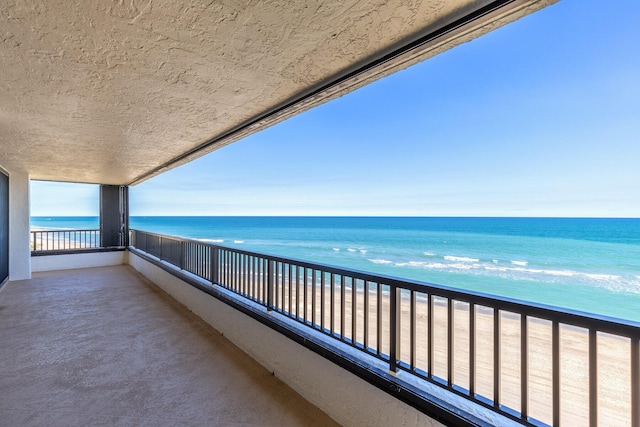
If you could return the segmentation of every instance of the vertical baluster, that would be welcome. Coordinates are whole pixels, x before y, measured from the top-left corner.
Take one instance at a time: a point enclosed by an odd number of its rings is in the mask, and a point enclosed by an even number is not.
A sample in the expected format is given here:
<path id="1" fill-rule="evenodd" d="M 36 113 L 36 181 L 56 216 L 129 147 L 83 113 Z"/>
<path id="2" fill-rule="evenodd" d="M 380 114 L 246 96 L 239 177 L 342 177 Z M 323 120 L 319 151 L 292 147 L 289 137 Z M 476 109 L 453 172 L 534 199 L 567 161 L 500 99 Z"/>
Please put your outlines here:
<path id="1" fill-rule="evenodd" d="M 454 363 L 453 365 L 454 353 L 454 300 L 451 298 L 447 298 L 447 383 L 449 387 L 452 387 L 454 380 Z"/>
<path id="2" fill-rule="evenodd" d="M 246 295 L 244 291 L 244 255 L 240 253 L 236 253 L 237 262 L 236 263 L 236 275 L 238 282 L 238 292 L 242 295 Z"/>
<path id="3" fill-rule="evenodd" d="M 640 427 L 640 340 L 637 336 L 631 338 L 631 387 L 632 427 Z"/>
<path id="4" fill-rule="evenodd" d="M 433 343 L 434 339 L 433 322 L 433 310 L 434 304 L 433 297 L 430 293 L 427 296 L 427 305 L 428 309 L 427 318 L 427 331 L 428 351 L 427 364 L 428 374 L 428 378 L 433 379 L 433 362 L 435 353 Z"/>
<path id="5" fill-rule="evenodd" d="M 212 261 L 211 263 L 212 267 L 211 280 L 214 284 L 215 283 L 219 282 L 219 257 L 218 248 L 215 247 L 211 248 L 211 255 Z"/>
<path id="6" fill-rule="evenodd" d="M 178 241 L 179 253 L 179 269 L 184 270 L 186 266 L 185 254 L 186 248 L 186 242 L 182 241 Z"/>
<path id="7" fill-rule="evenodd" d="M 235 281 L 236 275 L 235 263 L 236 261 L 236 256 L 235 252 L 229 252 L 230 260 L 230 288 L 235 291 L 236 290 L 235 286 L 236 280 Z"/>
<path id="8" fill-rule="evenodd" d="M 370 305 L 369 298 L 369 282 L 365 280 L 364 283 L 364 315 L 363 319 L 364 323 L 364 333 L 363 342 L 364 348 L 366 351 L 369 347 L 369 303 Z"/>
<path id="9" fill-rule="evenodd" d="M 325 284 L 326 286 L 325 279 L 325 272 L 321 271 L 320 275 L 321 273 L 320 287 L 321 285 L 320 302 L 321 307 L 320 314 L 320 325 L 321 331 L 324 331 L 325 327 Z"/>
<path id="10" fill-rule="evenodd" d="M 239 253 L 236 253 L 236 264 L 235 268 L 236 274 L 236 284 L 237 292 L 241 294 L 243 294 L 244 291 L 243 286 L 242 267 L 243 255 Z"/>
<path id="11" fill-rule="evenodd" d="M 274 289 L 275 307 L 276 311 L 280 306 L 280 299 L 279 286 L 283 286 L 284 279 L 286 267 L 284 263 L 277 261 L 275 264 L 276 268 Z"/>
<path id="12" fill-rule="evenodd" d="M 316 314 L 317 294 L 316 296 L 317 288 L 316 284 L 317 278 L 317 272 L 316 270 L 312 270 L 312 281 L 311 285 L 312 289 L 311 288 L 312 296 L 312 317 L 311 322 L 314 328 L 316 325 Z"/>
<path id="13" fill-rule="evenodd" d="M 382 330 L 382 297 L 383 299 L 382 290 L 382 285 L 379 281 L 377 284 L 377 309 L 376 320 L 377 324 L 376 327 L 377 341 L 377 345 L 376 353 L 379 357 L 382 352 L 382 335 L 383 337 Z"/>
<path id="14" fill-rule="evenodd" d="M 288 307 L 289 317 L 293 317 L 294 310 L 293 309 L 293 285 L 292 280 L 293 274 L 292 265 L 290 265 L 289 268 L 289 276 L 288 297 Z"/>
<path id="15" fill-rule="evenodd" d="M 256 300 L 258 299 L 257 282 L 258 277 L 257 274 L 257 257 L 253 256 L 255 257 L 252 257 L 252 291 L 253 299 Z"/>
<path id="16" fill-rule="evenodd" d="M 560 425 L 560 344 L 559 323 L 556 321 L 552 321 L 552 372 L 553 406 L 552 410 L 553 416 L 553 426 L 556 427 Z"/>
<path id="17" fill-rule="evenodd" d="M 283 314 L 286 303 L 286 286 L 287 282 L 290 285 L 291 278 L 290 273 L 291 269 L 291 265 L 283 262 L 275 264 L 281 266 L 277 269 L 278 271 L 278 281 L 276 285 L 276 306 L 281 309 Z"/>
<path id="18" fill-rule="evenodd" d="M 352 343 L 354 345 L 356 345 L 357 339 L 356 326 L 357 328 L 357 295 L 356 291 L 357 285 L 357 280 L 353 277 L 351 278 L 352 292 L 352 303 L 351 307 L 352 315 L 351 313 L 352 320 L 351 325 L 352 333 L 351 331 Z"/>
<path id="19" fill-rule="evenodd" d="M 589 406 L 589 422 L 591 427 L 597 426 L 598 420 L 598 385 L 597 362 L 597 330 L 590 328 L 589 331 Z"/>
<path id="20" fill-rule="evenodd" d="M 400 298 L 399 293 L 401 290 L 394 285 L 390 285 L 390 316 L 389 320 L 390 328 L 389 340 L 390 344 L 389 349 L 389 370 L 392 372 L 397 372 L 397 358 L 400 353 L 400 322 L 399 315 L 401 310 L 399 310 L 398 306 Z"/>
<path id="21" fill-rule="evenodd" d="M 239 275 L 239 255 L 237 252 L 233 252 L 233 272 L 234 290 L 237 292 L 241 291 L 240 290 Z"/>
<path id="22" fill-rule="evenodd" d="M 252 264 L 253 260 L 251 255 L 246 254 L 245 267 L 245 272 L 246 290 L 247 298 L 253 299 L 252 284 Z"/>
<path id="23" fill-rule="evenodd" d="M 273 310 L 274 294 L 274 282 L 275 266 L 273 260 L 268 260 L 267 283 L 267 307 L 268 311 Z"/>
<path id="24" fill-rule="evenodd" d="M 221 260 L 222 264 L 222 268 L 223 270 L 221 276 L 221 284 L 226 287 L 228 283 L 228 278 L 227 273 L 228 275 L 227 260 L 227 250 L 223 249 L 221 249 L 221 254 L 222 258 Z"/>
<path id="25" fill-rule="evenodd" d="M 240 254 L 241 265 L 240 268 L 240 272 L 242 291 L 242 296 L 248 297 L 249 293 L 248 282 L 248 254 Z"/>
<path id="26" fill-rule="evenodd" d="M 330 327 L 331 335 L 335 335 L 335 275 L 331 272 L 330 281 L 330 287 L 331 285 L 330 292 Z"/>
<path id="27" fill-rule="evenodd" d="M 521 314 L 521 332 L 520 330 L 521 338 L 520 348 L 521 366 L 521 420 L 526 422 L 528 419 L 528 356 L 529 352 L 528 339 L 528 330 L 527 317 L 525 314 Z"/>
<path id="28" fill-rule="evenodd" d="M 470 332 L 469 341 L 469 391 L 470 397 L 475 398 L 476 380 L 475 376 L 476 366 L 476 329 L 475 325 L 476 321 L 476 307 L 475 303 L 470 303 L 469 310 L 469 334 Z"/>
<path id="29" fill-rule="evenodd" d="M 340 276 L 340 339 L 344 341 L 345 331 L 345 305 L 346 297 L 345 299 L 346 294 L 345 283 L 346 281 L 345 276 Z"/>
<path id="30" fill-rule="evenodd" d="M 417 314 L 416 313 L 416 293 L 413 289 L 410 292 L 410 367 L 411 371 L 414 371 L 416 367 L 416 345 L 417 341 L 416 332 Z"/>
<path id="31" fill-rule="evenodd" d="M 264 259 L 263 257 L 261 265 L 262 277 L 262 295 L 265 303 L 268 304 L 269 299 L 268 294 L 268 287 L 269 289 L 268 282 L 269 272 L 268 265 L 268 261 L 265 257 Z"/>
<path id="32" fill-rule="evenodd" d="M 306 324 L 308 316 L 307 314 L 308 308 L 308 274 L 307 269 L 308 268 L 304 267 L 302 268 L 303 274 L 303 284 L 304 288 L 303 299 L 303 320 Z"/>
<path id="33" fill-rule="evenodd" d="M 231 264 L 232 260 L 231 257 L 231 253 L 229 250 L 225 250 L 225 286 L 229 289 L 231 289 Z"/>
<path id="34" fill-rule="evenodd" d="M 228 287 L 226 288 L 233 290 L 233 283 L 234 271 L 233 267 L 234 257 L 234 253 L 230 250 L 225 250 L 226 258 L 226 262 L 225 266 L 226 268 L 227 282 L 224 284 Z"/>
<path id="35" fill-rule="evenodd" d="M 243 296 L 244 292 L 244 288 L 242 272 L 243 265 L 243 254 L 235 253 L 236 261 L 235 265 L 236 279 L 236 291 Z"/>
<path id="36" fill-rule="evenodd" d="M 493 333 L 494 347 L 493 356 L 494 380 L 493 378 L 494 386 L 493 388 L 494 394 L 493 398 L 494 402 L 494 408 L 499 409 L 500 405 L 501 367 L 500 358 L 501 354 L 500 325 L 500 310 L 494 307 L 493 312 Z"/>

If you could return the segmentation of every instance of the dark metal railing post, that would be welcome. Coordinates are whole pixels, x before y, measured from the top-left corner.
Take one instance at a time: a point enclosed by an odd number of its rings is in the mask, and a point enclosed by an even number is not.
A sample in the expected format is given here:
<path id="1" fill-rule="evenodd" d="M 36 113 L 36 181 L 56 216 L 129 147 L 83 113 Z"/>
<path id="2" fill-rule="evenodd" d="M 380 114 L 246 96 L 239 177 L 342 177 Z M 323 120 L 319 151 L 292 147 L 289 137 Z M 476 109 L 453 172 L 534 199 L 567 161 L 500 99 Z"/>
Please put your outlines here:
<path id="1" fill-rule="evenodd" d="M 631 393 L 632 419 L 631 421 L 632 427 L 640 427 L 640 339 L 634 336 L 631 340 Z"/>
<path id="2" fill-rule="evenodd" d="M 179 258 L 179 268 L 182 270 L 186 269 L 185 268 L 186 245 L 186 242 L 182 241 L 177 241 L 178 245 L 180 249 Z"/>
<path id="3" fill-rule="evenodd" d="M 275 270 L 275 260 L 268 260 L 267 283 L 267 310 L 269 311 L 273 310 L 274 306 L 274 295 L 275 275 L 276 271 Z"/>
<path id="4" fill-rule="evenodd" d="M 389 368 L 390 372 L 397 372 L 398 368 L 397 359 L 400 353 L 400 320 L 399 318 L 401 311 L 398 306 L 400 303 L 400 289 L 395 286 L 390 286 L 390 321 Z"/>
<path id="5" fill-rule="evenodd" d="M 493 383 L 493 405 L 495 409 L 499 409 L 500 405 L 501 383 L 501 354 L 500 319 L 501 313 L 498 308 L 493 308 L 493 345 L 494 349 L 493 360 L 493 377 L 494 375 Z"/>
<path id="6" fill-rule="evenodd" d="M 589 423 L 590 427 L 596 427 L 598 423 L 598 389 L 597 356 L 597 331 L 593 329 L 589 329 L 589 356 L 588 360 L 589 368 Z"/>
<path id="7" fill-rule="evenodd" d="M 476 305 L 472 303 L 469 306 L 469 394 L 471 398 L 475 398 L 476 394 Z"/>
<path id="8" fill-rule="evenodd" d="M 447 299 L 447 384 L 450 388 L 453 384 L 454 380 L 454 335 L 454 299 Z"/>
<path id="9" fill-rule="evenodd" d="M 553 320 L 552 325 L 552 403 L 552 410 L 553 418 L 552 425 L 556 427 L 560 425 L 560 334 L 559 323 Z"/>
<path id="10" fill-rule="evenodd" d="M 529 353 L 528 342 L 528 323 L 527 316 L 521 314 L 520 323 L 521 321 L 520 327 L 521 341 L 520 345 L 521 381 L 521 419 L 526 422 L 528 419 L 528 371 L 529 367 L 528 360 Z"/>
<path id="11" fill-rule="evenodd" d="M 432 294 L 428 294 L 427 297 L 428 314 L 427 315 L 427 344 L 428 350 L 427 369 L 428 377 L 429 379 L 433 378 L 434 356 L 435 352 L 433 344 L 434 340 L 433 315 L 434 303 Z"/>
<path id="12" fill-rule="evenodd" d="M 211 250 L 211 276 L 210 280 L 213 284 L 217 284 L 219 281 L 219 249 L 216 247 L 212 247 Z"/>
<path id="13" fill-rule="evenodd" d="M 410 368 L 412 371 L 415 369 L 417 360 L 417 327 L 416 322 L 417 324 L 416 292 L 412 290 L 410 293 L 410 332 L 409 330 L 410 338 Z"/>

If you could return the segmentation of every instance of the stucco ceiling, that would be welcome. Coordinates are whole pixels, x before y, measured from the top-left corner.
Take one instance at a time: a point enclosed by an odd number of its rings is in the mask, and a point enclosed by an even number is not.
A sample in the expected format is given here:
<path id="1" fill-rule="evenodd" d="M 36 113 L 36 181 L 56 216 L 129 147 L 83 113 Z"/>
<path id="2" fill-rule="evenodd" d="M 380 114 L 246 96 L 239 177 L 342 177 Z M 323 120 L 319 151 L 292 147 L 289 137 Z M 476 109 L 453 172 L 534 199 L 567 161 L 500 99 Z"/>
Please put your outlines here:
<path id="1" fill-rule="evenodd" d="M 32 179 L 115 184 L 136 183 L 223 146 L 249 134 L 484 33 L 554 2 L 550 0 L 478 1 L 467 0 L 265 1 L 180 1 L 176 0 L 14 1 L 0 0 L 0 167 L 29 173 Z"/>

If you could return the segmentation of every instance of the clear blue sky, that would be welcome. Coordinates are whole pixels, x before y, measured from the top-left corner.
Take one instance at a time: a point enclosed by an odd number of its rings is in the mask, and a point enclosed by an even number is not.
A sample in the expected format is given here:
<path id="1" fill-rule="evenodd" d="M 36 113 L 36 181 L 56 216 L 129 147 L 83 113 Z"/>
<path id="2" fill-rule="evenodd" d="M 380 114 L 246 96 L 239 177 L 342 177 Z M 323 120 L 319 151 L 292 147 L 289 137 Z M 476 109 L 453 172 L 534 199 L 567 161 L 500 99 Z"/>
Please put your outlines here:
<path id="1" fill-rule="evenodd" d="M 558 4 L 343 97 L 323 105 L 130 189 L 131 215 L 381 215 L 452 216 L 569 216 L 640 217 L 640 24 L 640 0 L 620 0 L 613 4 L 594 0 L 561 0 Z M 32 215 L 97 215 L 97 190 L 95 186 L 75 186 L 75 190 L 61 184 L 32 183 Z M 76 201 L 72 209 L 58 201 L 62 192 Z"/>

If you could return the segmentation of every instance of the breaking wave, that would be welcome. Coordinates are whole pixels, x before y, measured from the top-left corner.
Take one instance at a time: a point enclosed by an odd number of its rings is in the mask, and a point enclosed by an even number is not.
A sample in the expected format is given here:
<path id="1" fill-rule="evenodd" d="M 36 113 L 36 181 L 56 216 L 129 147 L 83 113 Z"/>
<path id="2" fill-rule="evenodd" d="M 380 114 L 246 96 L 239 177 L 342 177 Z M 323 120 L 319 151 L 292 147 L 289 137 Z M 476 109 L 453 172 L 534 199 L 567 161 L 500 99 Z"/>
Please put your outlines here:
<path id="1" fill-rule="evenodd" d="M 368 259 L 372 264 L 387 265 L 402 268 L 418 268 L 436 272 L 466 274 L 490 277 L 497 277 L 511 280 L 553 283 L 570 283 L 595 286 L 618 292 L 627 292 L 640 294 L 640 276 L 630 276 L 579 271 L 567 269 L 548 269 L 529 266 L 529 262 L 521 261 L 511 261 L 505 264 L 500 264 L 498 260 L 493 259 L 483 263 L 479 259 L 466 257 L 445 256 L 442 261 L 393 261 L 385 259 Z"/>
<path id="2" fill-rule="evenodd" d="M 393 262 L 389 260 L 381 259 L 370 259 L 367 261 L 369 261 L 375 264 L 392 264 Z"/>
<path id="3" fill-rule="evenodd" d="M 448 255 L 444 256 L 444 259 L 448 261 L 467 262 L 479 262 L 479 259 L 475 258 L 463 257 L 451 256 Z"/>

